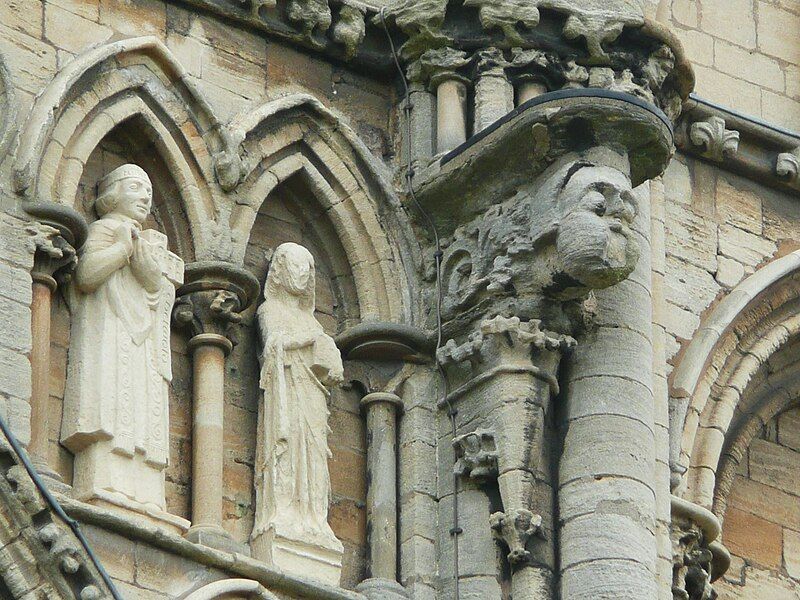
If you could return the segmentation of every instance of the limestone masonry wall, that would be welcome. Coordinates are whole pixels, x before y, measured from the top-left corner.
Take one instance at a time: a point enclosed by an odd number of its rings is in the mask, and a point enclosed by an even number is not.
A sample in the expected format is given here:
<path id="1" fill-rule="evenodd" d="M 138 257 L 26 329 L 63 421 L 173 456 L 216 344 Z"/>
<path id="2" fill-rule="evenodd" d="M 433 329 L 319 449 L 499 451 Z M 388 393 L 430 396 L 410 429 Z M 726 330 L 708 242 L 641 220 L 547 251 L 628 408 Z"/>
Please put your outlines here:
<path id="1" fill-rule="evenodd" d="M 694 67 L 697 80 L 696 93 L 705 98 L 741 112 L 796 131 L 800 120 L 800 35 L 800 3 L 795 0 L 666 0 L 663 4 L 667 7 L 670 26 L 681 40 Z"/>

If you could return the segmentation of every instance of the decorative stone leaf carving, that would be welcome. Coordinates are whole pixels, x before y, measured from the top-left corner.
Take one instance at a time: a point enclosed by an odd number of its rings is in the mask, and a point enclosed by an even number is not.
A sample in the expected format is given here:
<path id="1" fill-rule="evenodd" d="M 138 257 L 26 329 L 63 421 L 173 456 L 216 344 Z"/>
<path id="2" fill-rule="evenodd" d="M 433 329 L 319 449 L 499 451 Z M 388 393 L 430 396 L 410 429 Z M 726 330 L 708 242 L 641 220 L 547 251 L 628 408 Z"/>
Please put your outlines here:
<path id="1" fill-rule="evenodd" d="M 365 11 L 361 8 L 345 4 L 341 7 L 336 24 L 334 26 L 332 34 L 333 39 L 345 46 L 345 55 L 348 59 L 353 57 L 357 52 L 359 46 L 363 41 L 366 34 L 365 15 Z"/>
<path id="2" fill-rule="evenodd" d="M 673 552 L 673 585 L 672 590 L 674 600 L 713 600 L 717 595 L 711 586 L 711 564 L 713 556 L 710 550 L 703 546 L 703 535 L 699 528 L 695 525 L 684 522 L 672 525 L 671 537 Z"/>
<path id="3" fill-rule="evenodd" d="M 797 181 L 800 170 L 800 146 L 793 151 L 782 153 L 778 155 L 776 166 L 776 174 L 780 177 L 792 182 Z"/>
<path id="4" fill-rule="evenodd" d="M 517 28 L 518 24 L 530 29 L 534 28 L 539 24 L 540 16 L 536 0 L 464 0 L 464 6 L 478 7 L 481 24 L 485 30 L 490 31 L 494 29 L 499 29 L 504 33 L 506 43 L 511 46 L 521 45 L 525 43 Z"/>
<path id="5" fill-rule="evenodd" d="M 418 57 L 427 50 L 444 46 L 449 43 L 450 38 L 441 31 L 445 18 L 448 0 L 399 0 L 375 17 L 374 22 L 380 25 L 382 16 L 388 21 L 393 21 L 409 38 L 401 48 L 401 53 L 406 60 Z"/>
<path id="6" fill-rule="evenodd" d="M 453 471 L 458 475 L 469 478 L 477 482 L 485 482 L 495 478 L 498 473 L 498 455 L 493 432 L 486 430 L 476 430 L 476 431 L 456 437 L 453 442 L 456 456 L 456 462 Z"/>
<path id="7" fill-rule="evenodd" d="M 721 162 L 727 157 L 738 151 L 740 132 L 726 129 L 725 120 L 716 116 L 712 116 L 705 120 L 693 123 L 690 127 L 689 133 L 691 141 L 695 146 L 704 148 L 702 155 L 714 161 Z"/>
<path id="8" fill-rule="evenodd" d="M 312 44 L 322 47 L 324 45 L 316 39 L 315 33 L 321 36 L 325 35 L 332 23 L 332 15 L 328 0 L 289 0 L 287 7 L 287 16 L 289 20 L 299 25 L 303 33 Z"/>
<path id="9" fill-rule="evenodd" d="M 595 64 L 606 64 L 610 58 L 603 45 L 616 40 L 626 26 L 638 26 L 644 24 L 644 18 L 641 2 L 637 0 L 541 0 L 539 7 L 549 8 L 569 13 L 562 34 L 568 39 L 584 38 L 590 57 Z"/>

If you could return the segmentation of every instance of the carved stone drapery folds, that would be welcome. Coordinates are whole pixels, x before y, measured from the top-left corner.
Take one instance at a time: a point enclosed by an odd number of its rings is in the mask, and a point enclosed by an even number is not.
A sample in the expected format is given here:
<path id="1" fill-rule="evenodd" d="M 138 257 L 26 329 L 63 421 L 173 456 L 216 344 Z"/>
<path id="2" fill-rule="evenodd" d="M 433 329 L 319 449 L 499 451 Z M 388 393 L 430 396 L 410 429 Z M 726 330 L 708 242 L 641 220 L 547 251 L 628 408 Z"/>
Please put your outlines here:
<path id="1" fill-rule="evenodd" d="M 275 250 L 265 286 L 264 301 L 258 311 L 258 322 L 263 344 L 260 385 L 264 398 L 260 405 L 255 469 L 256 512 L 251 544 L 255 556 L 291 573 L 306 574 L 333 585 L 339 584 L 343 547 L 328 523 L 328 506 L 331 489 L 328 468 L 328 402 L 331 389 L 343 381 L 343 365 L 339 351 L 315 317 L 315 260 L 306 248 L 294 243 L 283 243 Z"/>
<path id="2" fill-rule="evenodd" d="M 260 287 L 255 277 L 241 267 L 221 262 L 199 262 L 186 265 L 184 285 L 179 290 L 173 314 L 174 325 L 188 333 L 193 365 L 193 467 L 192 490 L 192 526 L 186 535 L 191 541 L 219 549 L 247 552 L 243 546 L 234 542 L 222 527 L 224 375 L 225 360 L 236 340 L 236 329 L 241 319 L 241 314 L 257 297 Z"/>
<path id="3" fill-rule="evenodd" d="M 175 286 L 183 280 L 182 260 L 168 251 L 166 236 L 152 229 L 142 229 L 152 204 L 152 184 L 142 168 L 128 163 L 112 171 L 99 181 L 95 209 L 100 218 L 92 224 L 67 295 L 72 315 L 70 342 L 61 436 L 62 443 L 75 454 L 73 493 L 77 499 L 117 507 L 180 531 L 188 523 L 166 512 L 164 473 L 169 457 L 168 385 L 171 380 L 170 317 L 175 295 Z"/>

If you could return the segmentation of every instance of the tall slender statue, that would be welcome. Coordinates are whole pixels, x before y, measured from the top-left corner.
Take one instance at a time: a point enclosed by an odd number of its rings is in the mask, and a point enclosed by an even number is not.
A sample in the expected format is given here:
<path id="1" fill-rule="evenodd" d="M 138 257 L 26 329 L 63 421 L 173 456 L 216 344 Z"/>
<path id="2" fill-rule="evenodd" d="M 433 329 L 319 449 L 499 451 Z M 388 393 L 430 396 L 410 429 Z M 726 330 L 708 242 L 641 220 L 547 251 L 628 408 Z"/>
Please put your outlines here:
<path id="1" fill-rule="evenodd" d="M 338 585 L 343 546 L 333 533 L 327 521 L 330 491 L 328 429 L 330 387 L 342 382 L 343 368 L 340 352 L 314 316 L 315 302 L 315 261 L 308 250 L 294 243 L 286 243 L 278 247 L 274 254 L 265 288 L 265 300 L 258 312 L 258 322 L 264 346 L 260 384 L 264 394 L 259 417 L 255 480 L 256 490 L 256 515 L 252 541 L 253 555 L 286 571 L 313 576 Z"/>
<path id="2" fill-rule="evenodd" d="M 73 493 L 78 499 L 120 506 L 181 527 L 180 519 L 168 517 L 165 513 L 165 471 L 168 461 L 168 387 L 171 379 L 170 318 L 177 283 L 182 280 L 183 262 L 167 250 L 166 236 L 154 230 L 141 230 L 152 205 L 152 185 L 146 173 L 136 165 L 128 164 L 117 168 L 100 181 L 95 208 L 100 218 L 92 224 L 69 293 L 72 323 L 61 442 L 75 454 Z"/>

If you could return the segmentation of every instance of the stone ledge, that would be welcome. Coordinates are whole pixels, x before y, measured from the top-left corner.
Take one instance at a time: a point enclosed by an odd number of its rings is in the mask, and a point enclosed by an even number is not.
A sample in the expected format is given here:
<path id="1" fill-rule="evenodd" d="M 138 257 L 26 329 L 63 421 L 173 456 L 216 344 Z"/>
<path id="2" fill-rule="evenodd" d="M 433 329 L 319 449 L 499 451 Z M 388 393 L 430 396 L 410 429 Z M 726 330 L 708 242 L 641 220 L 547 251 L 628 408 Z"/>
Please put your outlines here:
<path id="1" fill-rule="evenodd" d="M 55 493 L 56 497 L 68 515 L 83 523 L 90 524 L 119 534 L 129 539 L 146 543 L 173 554 L 195 561 L 204 565 L 226 571 L 235 576 L 254 580 L 271 590 L 319 600 L 366 600 L 364 595 L 320 583 L 308 578 L 289 575 L 242 554 L 220 551 L 193 543 L 175 534 L 167 532 L 157 527 L 133 521 L 110 511 L 75 500 L 61 494 Z"/>

